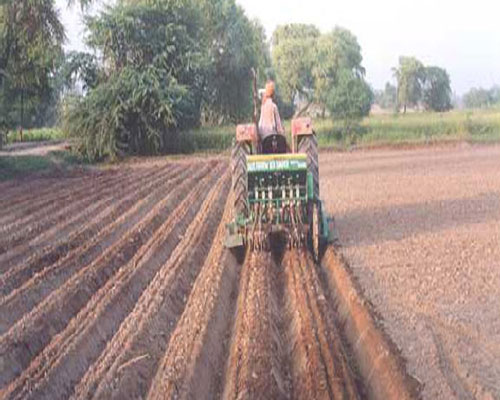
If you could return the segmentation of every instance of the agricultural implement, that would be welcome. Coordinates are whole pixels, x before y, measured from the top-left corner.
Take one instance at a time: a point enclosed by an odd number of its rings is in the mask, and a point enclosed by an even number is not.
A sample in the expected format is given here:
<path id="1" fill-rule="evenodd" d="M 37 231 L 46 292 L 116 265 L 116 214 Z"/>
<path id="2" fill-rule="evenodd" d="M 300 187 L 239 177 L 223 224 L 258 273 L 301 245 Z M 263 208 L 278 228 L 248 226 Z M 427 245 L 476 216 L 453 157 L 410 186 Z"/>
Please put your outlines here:
<path id="1" fill-rule="evenodd" d="M 271 135 L 259 142 L 256 124 L 238 125 L 231 159 L 232 177 L 232 187 L 234 195 L 234 219 L 227 226 L 226 246 L 231 249 L 248 249 L 252 251 L 268 251 L 274 247 L 273 241 L 279 240 L 285 242 L 289 248 L 308 246 L 315 260 L 319 260 L 323 245 L 332 239 L 332 222 L 323 211 L 322 203 L 319 197 L 319 177 L 317 141 L 310 118 L 299 118 L 292 121 L 291 149 L 283 135 Z"/>

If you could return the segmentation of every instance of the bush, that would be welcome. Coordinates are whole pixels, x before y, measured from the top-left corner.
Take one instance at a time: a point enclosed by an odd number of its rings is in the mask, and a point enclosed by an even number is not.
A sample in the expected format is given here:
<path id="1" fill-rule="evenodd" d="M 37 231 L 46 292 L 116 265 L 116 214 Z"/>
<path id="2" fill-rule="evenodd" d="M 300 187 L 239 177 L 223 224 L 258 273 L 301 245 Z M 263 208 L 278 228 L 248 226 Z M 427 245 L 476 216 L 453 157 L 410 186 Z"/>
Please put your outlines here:
<path id="1" fill-rule="evenodd" d="M 369 114 L 374 98 L 373 92 L 364 79 L 351 71 L 346 70 L 341 72 L 338 83 L 330 92 L 327 99 L 327 107 L 331 115 L 339 119 L 343 122 L 344 128 L 343 136 L 347 139 L 352 139 L 357 130 L 355 129 L 361 119 Z"/>
<path id="2" fill-rule="evenodd" d="M 172 2 L 159 2 L 152 5 L 140 2 L 133 5 L 120 5 L 108 9 L 98 17 L 89 19 L 89 44 L 95 49 L 102 52 L 105 66 L 96 76 L 100 77 L 83 97 L 70 99 L 65 107 L 63 122 L 64 130 L 70 135 L 80 139 L 79 149 L 92 161 L 106 157 L 115 158 L 123 154 L 157 154 L 161 152 L 177 152 L 179 131 L 198 125 L 200 117 L 201 90 L 204 65 L 199 38 L 199 28 L 197 24 L 199 13 L 194 4 L 187 0 Z"/>
<path id="3" fill-rule="evenodd" d="M 180 85 L 163 70 L 151 66 L 143 71 L 127 68 L 93 90 L 85 97 L 73 99 L 68 105 L 64 121 L 64 129 L 69 135 L 80 138 L 80 150 L 91 160 L 101 159 L 107 156 L 114 158 L 122 154 L 157 154 L 161 152 L 177 152 L 177 138 L 180 129 L 191 126 L 196 123 L 192 96 L 186 86 Z"/>

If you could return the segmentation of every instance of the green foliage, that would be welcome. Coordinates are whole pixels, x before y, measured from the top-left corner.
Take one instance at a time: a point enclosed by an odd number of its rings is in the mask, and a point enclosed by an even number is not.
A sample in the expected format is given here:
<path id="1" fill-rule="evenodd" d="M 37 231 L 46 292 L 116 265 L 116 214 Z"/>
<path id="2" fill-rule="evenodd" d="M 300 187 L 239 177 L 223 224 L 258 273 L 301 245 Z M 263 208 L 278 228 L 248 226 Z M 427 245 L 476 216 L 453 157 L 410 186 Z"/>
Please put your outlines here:
<path id="1" fill-rule="evenodd" d="M 187 87 L 181 85 L 164 70 L 151 65 L 141 71 L 126 67 L 83 97 L 74 99 L 69 103 L 63 129 L 70 135 L 81 139 L 81 150 L 92 160 L 110 156 L 114 158 L 121 154 L 155 154 L 161 152 L 174 152 L 178 150 L 172 145 L 179 130 L 193 126 L 197 121 L 193 114 L 195 100 Z"/>
<path id="2" fill-rule="evenodd" d="M 62 82 L 65 87 L 70 89 L 74 87 L 78 82 L 82 82 L 82 88 L 84 91 L 96 87 L 99 81 L 99 77 L 100 73 L 97 60 L 95 56 L 89 53 L 72 51 L 65 55 L 65 60 L 59 72 Z"/>
<path id="3" fill-rule="evenodd" d="M 203 33 L 202 37 L 208 63 L 207 72 L 203 94 L 204 99 L 203 108 L 203 123 L 211 123 L 234 122 L 250 117 L 253 109 L 251 84 L 252 86 L 251 68 L 256 68 L 260 77 L 264 77 L 266 68 L 270 65 L 269 50 L 266 44 L 264 28 L 258 21 L 250 21 L 245 15 L 241 6 L 236 5 L 235 0 L 203 0 L 198 2 L 202 13 Z"/>
<path id="4" fill-rule="evenodd" d="M 317 39 L 320 35 L 319 31 L 314 25 L 298 24 L 288 24 L 290 25 L 279 26 L 274 32 L 272 38 L 272 61 L 277 77 L 277 84 L 280 90 L 280 94 L 285 102 L 291 103 L 299 96 L 308 99 L 312 99 L 313 78 L 312 71 L 314 63 L 314 55 Z"/>
<path id="5" fill-rule="evenodd" d="M 385 146 L 392 146 L 464 141 L 475 143 L 500 142 L 500 113 L 498 109 L 470 111 L 452 111 L 445 113 L 425 112 L 401 114 L 389 114 L 371 115 L 362 119 L 359 124 L 353 125 L 347 141 L 345 134 L 345 122 L 339 119 L 315 119 L 313 123 L 320 147 L 343 149 L 350 148 L 353 141 L 360 147 Z M 185 152 L 209 152 L 224 151 L 230 149 L 234 138 L 235 128 L 234 124 L 216 127 L 206 127 L 190 130 L 184 135 L 179 136 L 179 140 L 184 140 Z M 284 121 L 286 131 L 290 132 L 291 120 Z"/>
<path id="6" fill-rule="evenodd" d="M 103 58 L 99 64 L 92 56 L 85 54 L 72 54 L 64 70 L 65 81 L 73 84 L 77 78 L 84 81 L 85 96 L 78 98 L 68 98 L 65 107 L 64 129 L 68 134 L 81 139 L 81 149 L 91 160 L 109 156 L 114 157 L 124 154 L 153 154 L 161 152 L 177 152 L 204 147 L 195 136 L 181 133 L 203 122 L 216 123 L 241 120 L 250 116 L 252 109 L 250 69 L 254 67 L 260 70 L 262 77 L 270 61 L 262 25 L 249 20 L 234 0 L 201 1 L 187 0 L 137 1 L 122 1 L 95 17 L 87 18 L 88 36 L 87 44 Z"/>
<path id="7" fill-rule="evenodd" d="M 50 160 L 42 156 L 2 156 L 0 159 L 0 181 L 16 178 L 23 174 L 42 171 L 51 168 L 53 164 Z"/>
<path id="8" fill-rule="evenodd" d="M 451 87 L 449 75 L 446 70 L 435 66 L 425 67 L 425 81 L 423 89 L 423 101 L 426 109 L 440 112 L 449 110 L 452 108 L 451 99 Z"/>
<path id="9" fill-rule="evenodd" d="M 387 81 L 385 87 L 383 91 L 375 91 L 375 98 L 374 102 L 384 109 L 390 109 L 395 110 L 397 106 L 397 88 L 388 82 Z"/>
<path id="10" fill-rule="evenodd" d="M 55 170 L 59 172 L 76 168 L 88 163 L 89 161 L 76 154 L 68 151 L 52 151 L 46 156 L 22 155 L 24 156 L 0 156 L 0 181 L 15 179 L 27 175 L 31 175 L 34 173 L 43 175 L 53 173 Z"/>
<path id="11" fill-rule="evenodd" d="M 17 119 L 17 124 L 24 125 L 24 115 L 29 114 L 28 125 L 40 123 L 44 118 L 44 114 L 54 98 L 53 87 L 53 76 L 62 55 L 62 43 L 64 39 L 64 30 L 57 13 L 53 0 L 18 0 L 14 1 L 3 1 L 0 6 L 0 112 L 4 115 L 8 115 L 9 125 L 13 125 Z M 14 114 L 17 110 L 18 118 Z"/>
<path id="12" fill-rule="evenodd" d="M 359 77 L 364 76 L 365 70 L 361 65 L 362 59 L 361 52 L 361 48 L 356 38 L 351 32 L 344 28 L 336 27 L 332 32 L 320 36 L 317 41 L 313 67 L 314 87 L 316 101 L 321 104 L 326 104 L 331 91 L 340 81 L 339 74 L 346 70 Z"/>
<path id="13" fill-rule="evenodd" d="M 403 56 L 399 58 L 399 68 L 393 68 L 393 72 L 398 84 L 398 104 L 403 107 L 404 112 L 406 112 L 407 106 L 412 106 L 417 105 L 421 98 L 422 94 L 422 87 L 425 80 L 425 67 L 420 61 L 413 57 L 405 57 Z"/>
<path id="14" fill-rule="evenodd" d="M 332 91 L 339 83 L 341 71 L 347 71 L 351 74 L 360 78 L 364 76 L 365 71 L 361 64 L 362 60 L 361 49 L 355 36 L 349 31 L 343 28 L 336 27 L 332 32 L 322 35 L 314 25 L 291 24 L 278 27 L 274 33 L 272 41 L 273 48 L 272 55 L 273 65 L 276 71 L 279 91 L 283 98 L 284 102 L 290 104 L 299 100 L 307 103 L 296 114 L 302 114 L 314 100 L 318 105 L 325 107 Z"/>
<path id="15" fill-rule="evenodd" d="M 200 92 L 204 67 L 197 20 L 200 14 L 192 2 L 165 1 L 153 6 L 144 4 L 122 5 L 110 8 L 99 16 L 88 19 L 89 35 L 88 43 L 102 54 L 106 70 L 101 74 L 103 78 L 82 97 L 69 99 L 65 108 L 64 129 L 68 135 L 81 139 L 81 150 L 91 160 L 109 156 L 113 158 L 123 154 L 151 154 L 178 151 L 175 147 L 176 137 L 180 131 L 196 125 L 199 121 L 201 97 Z"/>
<path id="16" fill-rule="evenodd" d="M 350 137 L 354 127 L 363 117 L 368 115 L 374 98 L 372 90 L 363 78 L 352 72 L 352 70 L 344 69 L 338 72 L 336 87 L 331 88 L 327 101 L 327 107 L 332 117 L 337 118 L 343 121 L 345 131 L 343 136 Z"/>
<path id="17" fill-rule="evenodd" d="M 23 136 L 23 142 L 33 142 L 48 141 L 61 140 L 66 138 L 62 130 L 55 128 L 41 128 L 39 129 L 32 129 L 24 131 Z M 19 132 L 11 131 L 7 137 L 7 143 L 11 143 L 20 142 L 21 140 Z"/>
<path id="18" fill-rule="evenodd" d="M 471 109 L 478 108 L 486 108 L 496 104 L 500 104 L 500 88 L 497 86 L 493 86 L 491 89 L 475 88 L 470 89 L 463 97 L 464 106 Z"/>

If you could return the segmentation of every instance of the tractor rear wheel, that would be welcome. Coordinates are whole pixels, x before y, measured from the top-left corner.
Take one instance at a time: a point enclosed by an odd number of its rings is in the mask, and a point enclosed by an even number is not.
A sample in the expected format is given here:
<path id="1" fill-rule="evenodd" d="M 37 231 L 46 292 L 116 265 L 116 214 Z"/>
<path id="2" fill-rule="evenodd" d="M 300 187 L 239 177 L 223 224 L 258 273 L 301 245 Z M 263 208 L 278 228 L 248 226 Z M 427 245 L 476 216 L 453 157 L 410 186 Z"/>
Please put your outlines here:
<path id="1" fill-rule="evenodd" d="M 307 156 L 307 163 L 308 171 L 312 174 L 313 178 L 313 185 L 314 201 L 319 200 L 319 171 L 318 148 L 317 139 L 315 134 L 303 136 L 299 137 L 298 150 L 299 153 L 305 153 Z"/>
<path id="2" fill-rule="evenodd" d="M 232 188 L 234 195 L 234 216 L 240 215 L 248 216 L 247 187 L 248 184 L 247 179 L 247 169 L 246 156 L 250 154 L 250 147 L 248 143 L 244 142 L 236 142 L 233 146 L 231 158 Z"/>
<path id="3" fill-rule="evenodd" d="M 310 205 L 310 214 L 309 219 L 310 223 L 309 232 L 309 244 L 312 255 L 315 262 L 318 263 L 320 259 L 321 245 L 321 212 L 319 202 L 313 201 Z"/>

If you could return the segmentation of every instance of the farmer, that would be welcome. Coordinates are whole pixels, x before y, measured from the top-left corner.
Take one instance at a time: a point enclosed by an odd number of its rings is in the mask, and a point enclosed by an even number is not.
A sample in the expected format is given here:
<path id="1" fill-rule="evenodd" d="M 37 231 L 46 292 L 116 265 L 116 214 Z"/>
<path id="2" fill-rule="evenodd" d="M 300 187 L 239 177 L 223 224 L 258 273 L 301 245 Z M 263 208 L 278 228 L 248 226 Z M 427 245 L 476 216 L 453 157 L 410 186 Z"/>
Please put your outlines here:
<path id="1" fill-rule="evenodd" d="M 266 83 L 265 92 L 262 101 L 261 112 L 259 124 L 259 132 L 260 140 L 262 141 L 270 135 L 277 134 L 284 135 L 284 129 L 282 125 L 277 105 L 274 103 L 275 87 L 274 82 L 269 81 Z"/>

